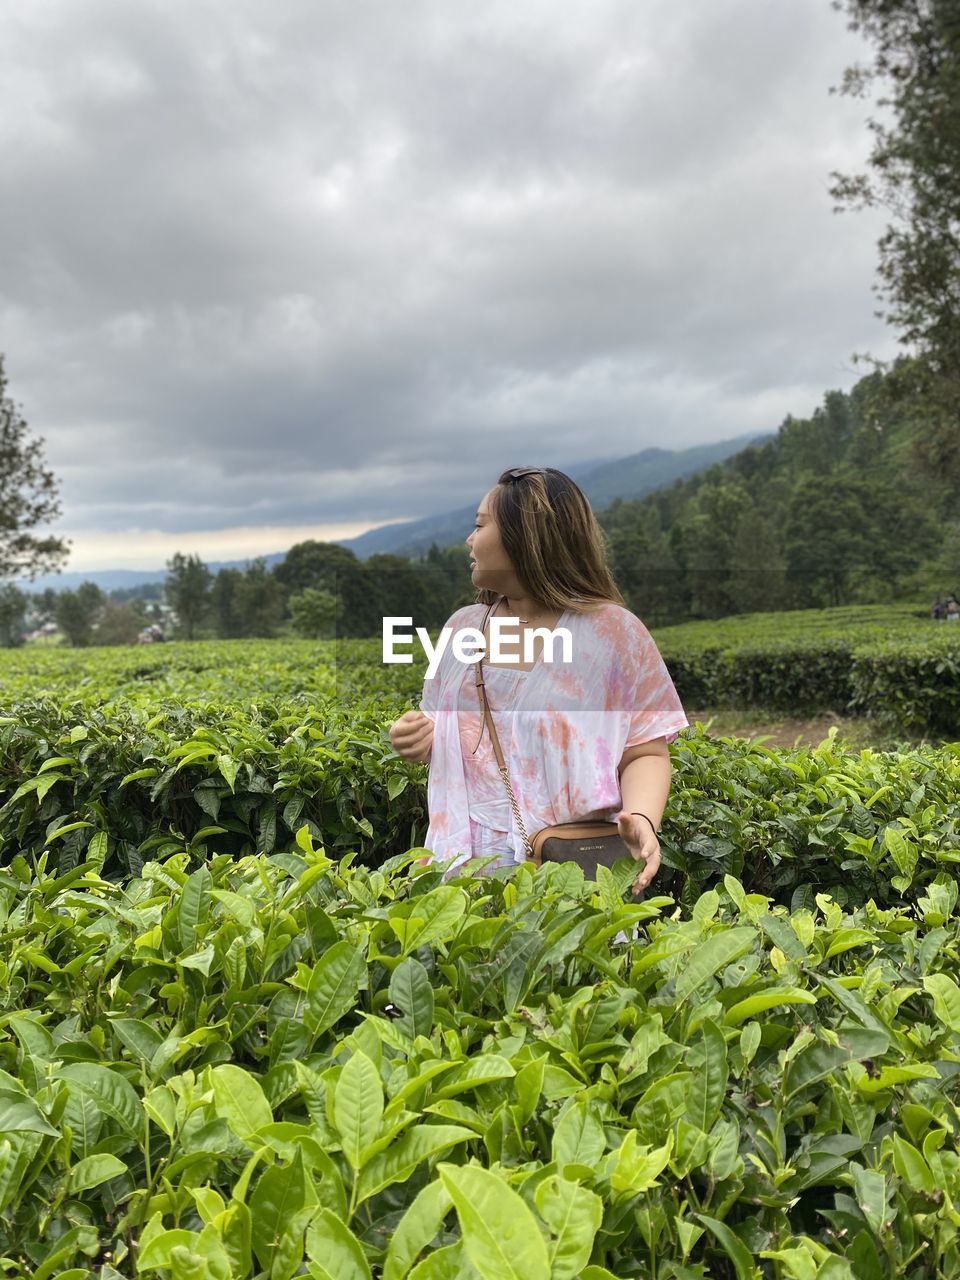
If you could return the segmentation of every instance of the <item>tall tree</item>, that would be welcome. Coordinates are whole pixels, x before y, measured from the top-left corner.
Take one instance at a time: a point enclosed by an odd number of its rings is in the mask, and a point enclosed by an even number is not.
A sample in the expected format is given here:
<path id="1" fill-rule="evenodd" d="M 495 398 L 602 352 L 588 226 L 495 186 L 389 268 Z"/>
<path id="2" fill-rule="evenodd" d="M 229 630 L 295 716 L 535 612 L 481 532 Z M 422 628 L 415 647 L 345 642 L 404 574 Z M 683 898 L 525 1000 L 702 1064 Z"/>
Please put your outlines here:
<path id="1" fill-rule="evenodd" d="M 284 602 L 284 588 L 267 568 L 264 558 L 257 558 L 249 563 L 236 584 L 235 607 L 241 623 L 241 634 L 245 636 L 269 638 L 275 636 L 283 620 Z"/>
<path id="2" fill-rule="evenodd" d="M 24 628 L 28 597 L 12 583 L 0 584 L 0 648 L 11 648 L 18 647 L 24 643 Z"/>
<path id="3" fill-rule="evenodd" d="M 69 644 L 74 647 L 85 647 L 92 643 L 95 627 L 101 612 L 105 597 L 97 584 L 89 581 L 83 583 L 75 590 L 64 590 L 58 593 L 55 613 L 57 624 Z"/>
<path id="4" fill-rule="evenodd" d="M 212 579 L 209 569 L 198 555 L 185 556 L 178 551 L 167 564 L 166 592 L 168 601 L 174 610 L 185 637 L 192 640 L 209 607 L 210 588 Z"/>
<path id="5" fill-rule="evenodd" d="M 297 635 L 310 639 L 326 639 L 334 636 L 337 605 L 336 599 L 330 591 L 308 587 L 301 592 L 291 597 L 288 603 L 292 628 Z"/>
<path id="6" fill-rule="evenodd" d="M 7 382 L 0 354 L 0 578 L 35 578 L 39 573 L 59 570 L 69 553 L 68 542 L 56 537 L 40 537 L 30 531 L 57 518 L 61 511 L 54 474 L 44 465 L 42 438 L 27 439 L 27 424 L 18 407 L 6 394 Z"/>
<path id="7" fill-rule="evenodd" d="M 217 573 L 212 584 L 210 599 L 211 609 L 217 636 L 224 639 L 244 636 L 243 622 L 238 606 L 238 588 L 243 576 L 242 572 L 237 568 L 223 567 Z"/>
<path id="8" fill-rule="evenodd" d="M 847 68 L 839 91 L 861 97 L 878 85 L 882 92 L 876 103 L 883 114 L 868 121 L 873 138 L 868 174 L 834 175 L 833 193 L 843 207 L 880 207 L 893 217 L 879 240 L 879 294 L 885 305 L 884 317 L 896 327 L 911 355 L 895 364 L 888 389 L 910 406 L 915 423 L 914 454 L 931 474 L 960 481 L 960 433 L 955 425 L 960 414 L 960 0 L 834 0 L 835 7 L 847 11 L 851 27 L 872 42 L 873 65 Z"/>

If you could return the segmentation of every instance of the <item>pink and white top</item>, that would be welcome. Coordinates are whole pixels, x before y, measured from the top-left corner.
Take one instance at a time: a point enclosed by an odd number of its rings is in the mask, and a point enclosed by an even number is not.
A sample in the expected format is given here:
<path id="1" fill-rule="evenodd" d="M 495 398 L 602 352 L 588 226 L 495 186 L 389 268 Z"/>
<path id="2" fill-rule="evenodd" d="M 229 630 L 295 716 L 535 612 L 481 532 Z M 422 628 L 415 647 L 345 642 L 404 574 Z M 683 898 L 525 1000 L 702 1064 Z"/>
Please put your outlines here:
<path id="1" fill-rule="evenodd" d="M 565 611 L 556 625 L 571 631 L 573 661 L 563 664 L 558 643 L 552 664 L 539 660 L 529 672 L 484 663 L 484 683 L 507 768 L 528 836 L 548 825 L 588 818 L 610 820 L 621 810 L 621 798 L 617 768 L 625 749 L 664 736 L 669 743 L 689 724 L 674 685 L 656 645 L 643 623 L 624 607 L 609 602 L 590 612 Z M 435 722 L 428 785 L 429 825 L 424 845 L 452 871 L 473 856 L 471 830 L 481 826 L 506 831 L 515 861 L 523 861 L 525 852 L 494 757 L 489 731 L 483 729 L 474 665 L 460 662 L 448 644 L 433 680 L 425 680 L 420 709 Z M 446 625 L 451 628 L 480 627 L 487 607 L 476 603 L 456 611 Z"/>

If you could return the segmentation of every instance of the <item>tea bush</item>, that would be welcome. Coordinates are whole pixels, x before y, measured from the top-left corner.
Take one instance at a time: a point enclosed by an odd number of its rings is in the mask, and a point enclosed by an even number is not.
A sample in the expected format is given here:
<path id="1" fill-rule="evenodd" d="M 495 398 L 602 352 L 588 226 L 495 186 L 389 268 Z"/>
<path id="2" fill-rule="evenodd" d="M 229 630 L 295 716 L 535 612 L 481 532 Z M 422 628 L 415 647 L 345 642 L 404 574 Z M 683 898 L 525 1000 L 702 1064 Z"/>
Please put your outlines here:
<path id="1" fill-rule="evenodd" d="M 86 864 L 61 876 L 17 858 L 0 877 L 0 1018 L 0 1265 L 6 1274 L 71 1280 L 135 1277 L 360 1279 L 603 1280 L 785 1277 L 860 1280 L 958 1275 L 960 991 L 956 979 L 960 941 L 956 885 L 941 873 L 913 908 L 841 907 L 825 895 L 790 913 L 728 876 L 682 916 L 666 897 L 624 903 L 626 878 L 604 870 L 595 886 L 569 865 L 443 882 L 435 870 L 410 871 L 411 854 L 374 869 L 330 860 L 302 828 L 293 851 L 238 860 L 217 854 L 192 873 L 189 849 L 148 863 L 123 887 Z"/>

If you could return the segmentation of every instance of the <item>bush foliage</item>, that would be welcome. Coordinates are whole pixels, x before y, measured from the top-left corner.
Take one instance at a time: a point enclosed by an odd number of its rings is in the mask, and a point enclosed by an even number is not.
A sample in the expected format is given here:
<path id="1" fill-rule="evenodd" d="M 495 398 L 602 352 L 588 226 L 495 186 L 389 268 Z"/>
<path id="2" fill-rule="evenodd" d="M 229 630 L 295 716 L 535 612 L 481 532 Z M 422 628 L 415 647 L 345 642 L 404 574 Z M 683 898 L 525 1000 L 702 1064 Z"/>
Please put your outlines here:
<path id="1" fill-rule="evenodd" d="M 643 902 L 629 897 L 630 864 L 587 884 L 571 865 L 443 879 L 438 868 L 421 867 L 426 770 L 391 753 L 386 726 L 420 691 L 417 665 L 383 668 L 374 642 L 329 643 L 187 645 L 90 655 L 21 653 L 4 667 L 0 743 L 0 1271 L 43 1280 L 243 1280 L 518 1280 L 879 1280 L 960 1275 L 960 1161 L 955 1084 L 960 1052 L 960 918 L 955 868 L 960 856 L 960 744 L 898 752 L 841 750 L 832 734 L 813 750 L 778 751 L 690 728 L 671 745 L 674 779 L 661 837 L 664 867 Z"/>

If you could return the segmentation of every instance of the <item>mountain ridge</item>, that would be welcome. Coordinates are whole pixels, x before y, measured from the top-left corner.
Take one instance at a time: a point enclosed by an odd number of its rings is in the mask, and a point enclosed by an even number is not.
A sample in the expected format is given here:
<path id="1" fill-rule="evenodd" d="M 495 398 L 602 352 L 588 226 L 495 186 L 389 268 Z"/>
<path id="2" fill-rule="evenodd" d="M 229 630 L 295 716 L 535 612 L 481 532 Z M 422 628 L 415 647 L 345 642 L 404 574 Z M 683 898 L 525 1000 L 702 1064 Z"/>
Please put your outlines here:
<path id="1" fill-rule="evenodd" d="M 618 459 L 582 462 L 562 468 L 580 485 L 596 511 L 618 498 L 634 500 L 706 468 L 759 441 L 773 437 L 776 432 L 752 432 L 711 444 L 695 446 L 684 450 L 668 450 L 655 445 Z M 333 540 L 364 560 L 373 554 L 384 553 L 413 556 L 425 553 L 433 542 L 442 547 L 462 540 L 472 524 L 475 506 L 471 505 L 416 520 L 399 521 L 384 525 L 353 538 Z M 156 584 L 165 581 L 168 570 L 162 569 L 107 569 L 42 575 L 32 582 L 20 581 L 17 585 L 32 595 L 48 588 L 73 590 L 83 582 L 92 581 L 106 591 Z M 286 550 L 257 557 L 205 562 L 213 575 L 223 568 L 244 569 L 253 559 L 262 558 L 269 569 L 285 559 Z"/>

